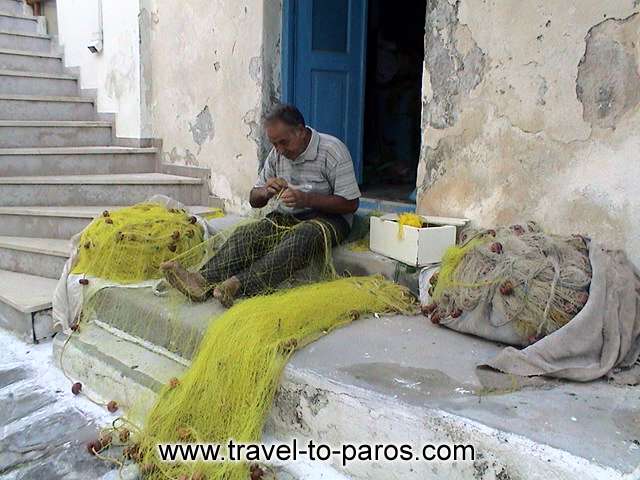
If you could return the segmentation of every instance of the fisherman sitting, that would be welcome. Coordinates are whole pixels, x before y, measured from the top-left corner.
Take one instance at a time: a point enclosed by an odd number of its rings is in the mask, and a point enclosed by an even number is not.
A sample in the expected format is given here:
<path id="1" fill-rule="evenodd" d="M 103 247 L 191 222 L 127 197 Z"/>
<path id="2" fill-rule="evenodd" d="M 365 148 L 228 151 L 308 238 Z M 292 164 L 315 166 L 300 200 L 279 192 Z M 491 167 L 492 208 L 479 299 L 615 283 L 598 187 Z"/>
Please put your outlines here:
<path id="1" fill-rule="evenodd" d="M 273 147 L 264 164 L 257 181 L 250 193 L 250 205 L 255 208 L 263 208 L 273 196 L 279 201 L 276 209 L 261 220 L 238 227 L 202 269 L 198 272 L 190 272 L 175 260 L 162 265 L 165 276 L 173 286 L 194 301 L 206 301 L 210 292 L 225 306 L 230 306 L 238 295 L 250 296 L 273 289 L 309 263 L 311 259 L 330 244 L 334 246 L 343 241 L 350 231 L 354 213 L 358 207 L 361 194 L 356 181 L 352 160 L 347 147 L 335 137 L 318 132 L 306 125 L 302 114 L 294 105 L 276 104 L 264 117 L 264 129 Z"/>

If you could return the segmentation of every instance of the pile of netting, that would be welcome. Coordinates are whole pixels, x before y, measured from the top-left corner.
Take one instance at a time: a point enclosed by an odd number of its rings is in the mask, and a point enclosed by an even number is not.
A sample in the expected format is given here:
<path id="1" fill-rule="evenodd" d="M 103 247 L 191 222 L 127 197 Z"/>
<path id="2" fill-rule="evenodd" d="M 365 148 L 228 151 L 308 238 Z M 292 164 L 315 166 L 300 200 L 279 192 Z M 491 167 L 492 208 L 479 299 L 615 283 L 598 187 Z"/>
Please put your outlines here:
<path id="1" fill-rule="evenodd" d="M 431 318 L 432 322 L 438 323 L 447 318 L 457 318 L 483 304 L 501 313 L 507 322 L 511 322 L 525 343 L 531 343 L 553 332 L 567 323 L 578 313 L 587 302 L 591 275 L 591 267 L 587 245 L 581 236 L 559 236 L 546 234 L 532 221 L 525 226 L 518 225 L 496 229 L 464 232 L 461 245 L 451 248 L 445 253 L 440 271 L 431 278 L 430 294 L 434 302 L 422 308 Z"/>
<path id="2" fill-rule="evenodd" d="M 207 278 L 207 290 L 211 293 L 216 286 L 235 275 L 249 274 L 251 290 L 246 296 L 263 295 L 300 284 L 336 278 L 332 257 L 332 227 L 313 220 L 301 223 L 279 216 L 243 220 L 203 240 L 203 229 L 195 218 L 181 209 L 170 209 L 154 204 L 141 204 L 105 213 L 91 223 L 82 234 L 79 242 L 77 261 L 71 273 L 84 276 L 79 281 L 83 286 L 82 318 L 97 322 L 102 327 L 113 327 L 124 333 L 149 342 L 187 359 L 192 357 L 198 347 L 204 326 L 220 306 L 215 302 L 198 308 L 190 308 L 191 299 L 164 282 L 149 289 L 150 281 L 160 279 L 165 275 L 160 267 L 164 262 L 174 260 L 192 272 L 199 272 Z M 298 234 L 303 229 L 319 232 L 312 240 Z M 266 261 L 266 254 L 277 249 L 281 253 L 271 262 Z M 304 247 L 305 255 L 296 254 Z"/>
<path id="3" fill-rule="evenodd" d="M 299 223 L 275 216 L 243 221 L 204 240 L 204 232 L 197 220 L 184 211 L 153 204 L 143 204 L 111 212 L 106 212 L 84 231 L 79 242 L 77 260 L 72 273 L 80 276 L 84 300 L 79 324 L 74 326 L 74 336 L 93 323 L 131 341 L 146 343 L 186 365 L 191 357 L 192 364 L 181 379 L 174 379 L 162 390 L 141 431 L 127 423 L 134 433 L 125 435 L 125 457 L 140 463 L 145 478 L 248 479 L 249 466 L 243 463 L 183 464 L 161 463 L 157 457 L 156 444 L 164 442 L 191 442 L 226 443 L 230 438 L 242 442 L 258 442 L 284 366 L 294 351 L 335 329 L 367 314 L 414 311 L 414 298 L 407 289 L 378 277 L 338 277 L 333 267 L 331 248 L 333 229 L 315 220 Z M 169 260 L 177 261 L 190 271 L 203 273 L 212 285 L 251 270 L 254 290 L 226 312 L 216 300 L 196 305 L 166 283 L 155 281 L 164 275 L 159 265 Z M 260 269 L 267 253 L 275 250 L 282 253 L 269 266 L 283 281 L 275 285 L 272 274 Z M 301 230 L 319 229 L 320 234 L 311 236 L 299 235 Z M 109 448 L 110 442 L 99 442 L 95 451 Z M 136 407 L 139 399 L 131 398 L 124 407 Z M 304 243 L 305 258 L 296 255 Z M 110 410 L 119 407 L 112 400 Z"/>
<path id="4" fill-rule="evenodd" d="M 79 243 L 78 260 L 72 271 L 73 274 L 82 274 L 124 284 L 128 284 L 161 277 L 160 264 L 188 251 L 192 252 L 187 259 L 190 267 L 198 264 L 204 252 L 196 247 L 204 241 L 203 228 L 197 223 L 197 219 L 181 209 L 169 209 L 160 204 L 146 203 L 109 212 L 105 211 L 84 230 Z"/>
<path id="5" fill-rule="evenodd" d="M 398 239 L 401 240 L 404 238 L 404 226 L 410 226 L 416 228 L 422 228 L 425 223 L 422 217 L 414 213 L 400 213 L 397 218 L 398 228 Z"/>
<path id="6" fill-rule="evenodd" d="M 414 309 L 412 296 L 406 289 L 379 277 L 352 277 L 302 286 L 265 296 L 257 296 L 239 303 L 211 323 L 190 368 L 181 379 L 174 379 L 163 389 L 132 449 L 147 479 L 186 478 L 241 480 L 249 479 L 249 466 L 244 463 L 165 463 L 158 461 L 157 443 L 201 442 L 226 444 L 230 438 L 240 442 L 259 442 L 283 368 L 294 351 L 339 327 L 349 323 L 364 314 L 391 312 L 408 312 Z"/>

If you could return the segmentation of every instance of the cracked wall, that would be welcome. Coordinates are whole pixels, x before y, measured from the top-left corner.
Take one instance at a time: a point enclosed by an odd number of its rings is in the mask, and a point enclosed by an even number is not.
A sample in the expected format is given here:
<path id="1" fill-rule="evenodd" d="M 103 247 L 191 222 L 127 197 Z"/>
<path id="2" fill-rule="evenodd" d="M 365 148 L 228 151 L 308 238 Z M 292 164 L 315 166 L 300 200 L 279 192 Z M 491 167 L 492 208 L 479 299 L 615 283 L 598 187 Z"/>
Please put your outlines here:
<path id="1" fill-rule="evenodd" d="M 551 231 L 562 233 L 584 232 L 613 246 L 626 248 L 634 262 L 640 265 L 640 226 L 633 219 L 640 206 L 640 193 L 635 184 L 640 175 L 640 43 L 640 5 L 633 1 L 603 2 L 592 0 L 560 2 L 503 0 L 499 2 L 474 2 L 470 0 L 433 0 L 428 3 L 425 42 L 425 73 L 423 83 L 423 142 L 418 175 L 418 208 L 421 213 L 465 216 L 484 226 L 534 219 Z"/>
<path id="2" fill-rule="evenodd" d="M 279 86 L 279 46 L 281 6 L 278 0 L 266 2 L 255 0 L 196 0 L 185 2 L 166 0 L 141 0 L 140 22 L 142 95 L 142 117 L 146 135 L 163 139 L 163 161 L 176 164 L 201 166 L 212 169 L 211 190 L 214 195 L 224 199 L 229 210 L 242 212 L 248 210 L 248 193 L 254 182 L 266 149 L 260 126 L 260 119 L 264 110 L 277 95 Z"/>

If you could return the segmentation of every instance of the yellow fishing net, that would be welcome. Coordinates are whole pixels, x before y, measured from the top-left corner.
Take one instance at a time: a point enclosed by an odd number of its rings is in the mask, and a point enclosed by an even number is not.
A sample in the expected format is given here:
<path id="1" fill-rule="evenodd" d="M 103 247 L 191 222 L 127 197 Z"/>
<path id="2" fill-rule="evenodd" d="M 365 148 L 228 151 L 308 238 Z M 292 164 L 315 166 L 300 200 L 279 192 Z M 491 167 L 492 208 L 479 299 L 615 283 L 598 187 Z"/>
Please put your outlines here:
<path id="1" fill-rule="evenodd" d="M 409 312 L 413 307 L 412 297 L 404 288 L 377 277 L 354 277 L 303 286 L 266 296 L 258 296 L 240 303 L 212 322 L 190 368 L 180 380 L 165 387 L 148 417 L 142 435 L 138 438 L 143 468 L 149 479 L 190 478 L 245 480 L 249 477 L 248 465 L 238 463 L 199 464 L 195 463 L 179 464 L 160 463 L 157 457 L 156 445 L 161 442 L 192 442 L 225 443 L 232 438 L 240 442 L 258 441 L 284 366 L 295 350 L 364 314 L 378 312 Z"/>
<path id="2" fill-rule="evenodd" d="M 198 272 L 206 283 L 201 300 L 206 300 L 220 283 L 231 277 L 246 275 L 245 289 L 238 296 L 263 295 L 298 284 L 335 278 L 331 249 L 333 230 L 331 226 L 314 220 L 299 222 L 278 216 L 244 220 L 203 240 L 202 229 L 190 215 L 181 210 L 167 209 L 159 205 L 143 204 L 104 214 L 85 230 L 80 241 L 78 262 L 72 271 L 132 288 L 105 288 L 102 282 L 81 278 L 85 286 L 82 314 L 85 318 L 116 329 L 164 348 L 185 358 L 191 358 L 201 342 L 203 326 L 221 306 L 216 302 L 200 306 L 191 306 L 193 297 L 182 295 L 183 278 L 172 278 L 175 288 L 164 282 L 153 288 L 137 288 L 137 282 L 166 277 L 160 266 L 171 259 L 193 273 Z M 277 249 L 279 253 L 272 262 L 265 262 L 266 254 Z M 297 253 L 304 250 L 304 257 Z"/>
<path id="3" fill-rule="evenodd" d="M 161 464 L 156 457 L 155 445 L 159 442 L 225 442 L 231 438 L 240 441 L 258 441 L 284 365 L 295 350 L 364 314 L 413 311 L 413 298 L 406 289 L 379 277 L 338 277 L 333 267 L 332 246 L 337 241 L 337 231 L 330 225 L 314 220 L 299 222 L 278 215 L 243 221 L 203 240 L 203 230 L 188 213 L 154 204 L 144 204 L 103 214 L 82 233 L 74 273 L 98 278 L 81 279 L 84 290 L 81 324 L 91 322 L 146 345 L 150 344 L 183 363 L 193 358 L 191 366 L 179 382 L 173 382 L 161 392 L 140 434 L 127 441 L 129 456 L 142 463 L 146 478 L 159 479 L 197 478 L 216 479 L 246 479 L 248 470 L 244 464 Z M 240 292 L 241 301 L 225 311 L 216 300 L 196 304 L 180 292 L 188 286 L 173 278 L 173 287 L 163 281 L 151 287 L 135 283 L 162 277 L 161 264 L 169 260 L 187 268 L 186 272 L 206 278 L 206 293 L 231 276 L 246 278 L 247 290 Z M 268 251 L 279 253 L 267 262 Z M 111 281 L 122 285 L 112 288 Z"/>
<path id="4" fill-rule="evenodd" d="M 83 232 L 80 240 L 79 259 L 71 273 L 92 276 L 124 284 L 137 282 L 161 277 L 160 264 L 192 249 L 203 242 L 203 228 L 196 223 L 196 218 L 182 210 L 170 209 L 158 204 L 140 204 L 111 212 L 106 211 L 92 222 Z M 187 266 L 194 266 L 199 260 L 196 255 L 191 255 L 189 261 L 194 262 Z M 221 210 L 209 214 L 222 215 Z"/>
<path id="5" fill-rule="evenodd" d="M 403 228 L 405 225 L 417 228 L 421 228 L 425 222 L 422 217 L 414 213 L 402 213 L 398 215 L 397 224 L 398 222 L 398 239 L 404 239 L 404 232 Z"/>
<path id="6" fill-rule="evenodd" d="M 475 231 L 470 229 L 464 234 L 463 245 L 452 247 L 445 253 L 439 273 L 430 280 L 433 303 L 423 308 L 430 315 L 432 322 L 438 323 L 443 319 L 460 317 L 463 313 L 484 305 L 487 312 L 494 311 L 502 313 L 507 323 L 512 322 L 523 344 L 535 342 L 566 324 L 580 311 L 587 301 L 592 271 L 587 247 L 581 236 L 563 236 L 546 234 L 532 221 L 525 225 L 515 225 L 493 229 Z"/>

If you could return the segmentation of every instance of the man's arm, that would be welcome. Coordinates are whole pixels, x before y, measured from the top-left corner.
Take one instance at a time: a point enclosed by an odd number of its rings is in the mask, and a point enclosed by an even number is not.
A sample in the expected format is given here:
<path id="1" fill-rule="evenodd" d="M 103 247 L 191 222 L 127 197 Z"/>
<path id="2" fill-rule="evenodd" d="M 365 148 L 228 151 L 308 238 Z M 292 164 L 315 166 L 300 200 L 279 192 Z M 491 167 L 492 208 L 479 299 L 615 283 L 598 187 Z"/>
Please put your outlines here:
<path id="1" fill-rule="evenodd" d="M 249 199 L 250 205 L 254 208 L 261 208 L 265 206 L 271 198 L 287 187 L 287 183 L 285 179 L 277 178 L 275 166 L 277 155 L 276 149 L 272 149 L 265 161 L 262 168 L 259 173 L 257 181 L 250 193 Z"/>

